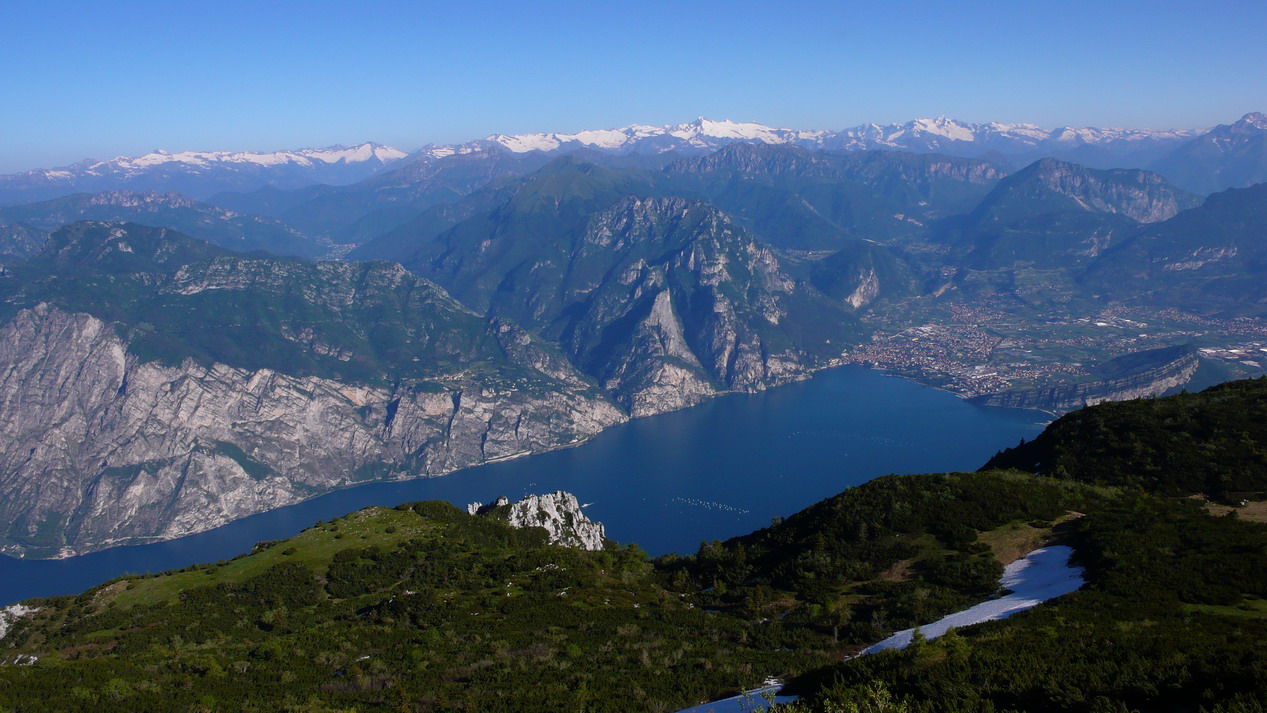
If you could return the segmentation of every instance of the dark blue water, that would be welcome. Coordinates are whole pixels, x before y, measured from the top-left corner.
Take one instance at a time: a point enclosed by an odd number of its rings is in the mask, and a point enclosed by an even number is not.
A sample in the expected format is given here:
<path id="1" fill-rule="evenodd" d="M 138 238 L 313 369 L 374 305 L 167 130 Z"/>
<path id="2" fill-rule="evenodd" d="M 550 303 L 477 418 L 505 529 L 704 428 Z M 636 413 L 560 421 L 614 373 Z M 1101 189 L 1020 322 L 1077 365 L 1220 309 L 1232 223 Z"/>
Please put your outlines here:
<path id="1" fill-rule="evenodd" d="M 26 561 L 0 556 L 0 606 L 30 597 L 77 592 L 124 573 L 153 572 L 234 557 L 259 541 L 288 537 L 313 524 L 370 505 L 392 506 L 409 500 L 442 499 L 458 504 L 564 489 L 577 495 L 590 517 L 606 523 L 609 538 L 639 544 L 652 554 L 695 551 L 702 540 L 723 539 L 768 525 L 774 516 L 785 516 L 848 487 L 884 474 L 976 469 L 998 450 L 1038 434 L 1047 415 L 1040 412 L 977 407 L 941 391 L 858 367 L 842 367 L 801 382 L 754 395 L 730 395 L 684 411 L 641 419 L 613 428 L 580 447 L 470 469 L 441 478 L 363 485 L 232 523 L 215 530 L 165 543 L 118 548 L 64 560 Z"/>

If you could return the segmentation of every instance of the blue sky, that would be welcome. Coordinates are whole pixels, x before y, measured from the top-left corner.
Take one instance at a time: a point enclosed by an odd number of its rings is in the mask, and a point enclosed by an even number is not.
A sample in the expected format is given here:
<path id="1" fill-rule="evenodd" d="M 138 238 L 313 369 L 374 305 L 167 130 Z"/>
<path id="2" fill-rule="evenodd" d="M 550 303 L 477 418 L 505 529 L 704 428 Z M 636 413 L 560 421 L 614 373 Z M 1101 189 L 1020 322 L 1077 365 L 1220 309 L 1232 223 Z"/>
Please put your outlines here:
<path id="1" fill-rule="evenodd" d="M 962 1 L 924 2 L 528 2 L 266 2 L 2 0 L 0 4 L 0 98 L 0 173 L 151 150 L 271 150 L 374 140 L 407 149 L 504 133 L 675 123 L 705 116 L 801 128 L 837 129 L 865 122 L 883 123 L 942 114 L 969 121 L 1028 121 L 1044 125 L 1190 128 L 1230 122 L 1248 111 L 1267 109 L 1267 2 Z"/>

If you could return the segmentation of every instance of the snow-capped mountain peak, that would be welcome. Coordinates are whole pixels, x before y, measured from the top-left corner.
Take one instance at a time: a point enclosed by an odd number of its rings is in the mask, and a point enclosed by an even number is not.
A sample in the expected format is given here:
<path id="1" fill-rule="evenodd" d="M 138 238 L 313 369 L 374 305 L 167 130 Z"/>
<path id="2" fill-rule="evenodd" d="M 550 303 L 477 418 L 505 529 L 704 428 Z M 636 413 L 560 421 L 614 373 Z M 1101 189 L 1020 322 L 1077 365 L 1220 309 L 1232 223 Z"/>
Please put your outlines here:
<path id="1" fill-rule="evenodd" d="M 116 190 L 166 190 L 174 188 L 191 197 L 202 199 L 224 190 L 252 190 L 265 185 L 292 188 L 319 183 L 340 184 L 360 180 L 407 156 L 406 152 L 384 145 L 368 142 L 353 146 L 335 146 L 271 152 L 225 151 L 171 151 L 159 149 L 137 156 L 119 156 L 106 160 L 89 159 L 54 169 L 39 169 L 0 177 L 0 203 L 42 200 L 76 193 Z"/>
<path id="2" fill-rule="evenodd" d="M 976 137 L 972 127 L 944 116 L 939 116 L 935 118 L 922 118 L 916 119 L 909 123 L 907 131 L 944 137 L 953 140 L 970 142 L 975 141 Z"/>
<path id="3" fill-rule="evenodd" d="M 1259 112 L 1252 112 L 1245 115 L 1237 122 L 1256 129 L 1267 130 L 1267 114 Z"/>
<path id="4" fill-rule="evenodd" d="M 320 164 L 357 163 L 372 161 L 387 163 L 405 157 L 406 153 L 387 146 L 368 142 L 352 147 L 339 146 L 291 151 L 263 152 L 207 151 L 184 151 L 173 153 L 161 148 L 137 157 L 120 156 L 106 161 L 90 162 L 87 167 L 90 172 L 142 170 L 163 164 L 181 164 L 194 167 L 205 167 L 216 164 L 252 164 L 260 166 L 274 166 L 286 164 L 309 166 Z"/>
<path id="5" fill-rule="evenodd" d="M 481 152 L 542 153 L 584 150 L 621 154 L 701 153 L 713 151 L 737 142 L 796 146 L 801 149 L 839 151 L 888 150 L 933 152 L 964 156 L 1009 156 L 1028 161 L 1043 155 L 1067 155 L 1076 151 L 1081 160 L 1099 155 L 1101 162 L 1130 152 L 1132 162 L 1159 155 L 1205 131 L 1070 127 L 1047 129 L 1028 123 L 970 123 L 942 115 L 883 125 L 868 123 L 836 131 L 777 128 L 756 122 L 700 117 L 690 122 L 659 126 L 632 124 L 618 128 L 492 135 L 462 144 L 424 146 L 413 158 L 425 162 Z M 349 147 L 341 146 L 270 152 L 156 150 L 139 156 L 85 161 L 69 166 L 0 176 L 0 201 L 34 200 L 85 191 L 174 188 L 199 200 L 223 190 L 242 191 L 268 185 L 287 189 L 317 183 L 342 184 L 363 179 L 406 157 L 403 151 L 371 142 Z M 1267 116 L 1251 112 L 1234 125 L 1239 130 L 1267 130 Z"/>
<path id="6" fill-rule="evenodd" d="M 687 148 L 715 148 L 737 140 L 777 144 L 813 141 L 829 132 L 774 128 L 754 122 L 719 121 L 701 117 L 691 122 L 659 127 L 637 124 L 611 129 L 587 130 L 570 133 L 493 134 L 481 140 L 451 147 L 430 146 L 422 150 L 424 154 L 435 158 L 490 148 L 494 145 L 516 153 L 535 151 L 553 151 L 563 148 L 588 148 L 618 152 L 646 149 L 650 143 L 653 152 Z"/>

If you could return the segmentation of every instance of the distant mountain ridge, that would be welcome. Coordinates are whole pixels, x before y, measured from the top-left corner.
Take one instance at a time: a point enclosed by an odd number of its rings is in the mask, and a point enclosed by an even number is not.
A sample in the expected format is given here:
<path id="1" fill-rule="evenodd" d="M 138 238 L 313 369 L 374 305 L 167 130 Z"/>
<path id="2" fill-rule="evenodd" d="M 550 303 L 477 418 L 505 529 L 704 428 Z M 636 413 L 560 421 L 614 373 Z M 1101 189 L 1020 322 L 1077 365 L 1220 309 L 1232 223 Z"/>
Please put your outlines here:
<path id="1" fill-rule="evenodd" d="M 318 183 L 344 184 L 359 181 L 408 155 L 404 151 L 370 142 L 351 147 L 340 146 L 269 152 L 221 151 L 190 151 L 172 152 L 158 150 L 136 157 L 119 156 L 108 160 L 87 159 L 70 165 L 51 169 L 38 169 L 0 176 L 0 204 L 12 204 L 50 199 L 76 193 L 124 189 L 141 190 L 177 191 L 200 199 L 225 190 L 252 190 L 267 185 L 290 188 L 297 188 Z"/>
<path id="2" fill-rule="evenodd" d="M 412 154 L 377 143 L 269 152 L 219 151 L 155 151 L 139 156 L 103 160 L 89 159 L 59 168 L 33 170 L 0 176 L 0 205 L 42 200 L 78 192 L 117 190 L 175 190 L 201 200 L 223 191 L 251 191 L 264 187 L 292 189 L 319 184 L 344 185 L 355 183 L 395 165 L 425 164 L 456 155 L 495 152 L 514 154 L 587 152 L 628 157 L 708 153 L 734 143 L 756 143 L 832 151 L 893 150 L 977 158 L 1001 158 L 1020 166 L 1047 155 L 1096 168 L 1149 167 L 1158 162 L 1184 163 L 1170 153 L 1208 133 L 1202 129 L 1152 129 L 1077 127 L 1044 128 L 1031 123 L 967 122 L 940 116 L 887 124 L 867 123 L 839 130 L 812 130 L 771 127 L 760 123 L 700 118 L 690 122 L 657 126 L 634 124 L 619 128 L 558 132 L 496 134 L 460 144 L 428 145 Z M 1249 124 L 1249 132 L 1267 133 L 1267 129 L 1251 119 L 1262 114 L 1249 114 L 1233 127 Z M 1202 178 L 1182 186 L 1191 190 Z"/>
<path id="3" fill-rule="evenodd" d="M 1218 126 L 1187 143 L 1152 166 L 1153 169 L 1166 175 L 1177 185 L 1191 191 L 1207 194 L 1231 188 L 1240 188 L 1267 181 L 1267 114 L 1252 112 L 1231 124 Z"/>
<path id="4" fill-rule="evenodd" d="M 61 226 L 82 220 L 131 221 L 156 227 L 167 227 L 238 252 L 262 250 L 275 254 L 314 258 L 327 254 L 332 249 L 328 243 L 313 239 L 271 217 L 243 214 L 190 199 L 176 192 L 161 193 L 154 191 L 109 191 L 95 194 L 75 194 L 59 198 L 0 209 L 0 224 L 25 227 L 26 233 L 10 230 L 0 232 L 0 252 L 28 258 L 38 252 L 44 241 L 27 239 L 27 234 L 45 235 Z"/>
<path id="5" fill-rule="evenodd" d="M 1097 256 L 1143 224 L 1159 223 L 1200 204 L 1200 197 L 1175 188 L 1159 175 L 1138 169 L 1096 170 L 1046 157 L 1002 179 L 971 213 L 957 217 L 944 226 L 958 237 L 948 239 L 969 251 L 968 264 L 987 268 L 1009 266 L 1019 262 L 1053 267 L 1075 265 Z"/>
<path id="6" fill-rule="evenodd" d="M 549 132 L 507 135 L 497 134 L 456 146 L 426 146 L 419 154 L 435 158 L 499 147 L 517 153 L 585 148 L 624 153 L 656 153 L 694 149 L 714 150 L 735 142 L 796 145 L 804 148 L 849 151 L 887 149 L 923 152 L 936 151 L 961 155 L 964 148 L 973 146 L 975 156 L 992 150 L 1007 154 L 1019 154 L 1051 148 L 1065 150 L 1085 145 L 1135 144 L 1149 142 L 1179 142 L 1202 134 L 1200 130 L 1163 130 L 1083 127 L 1063 127 L 1048 129 L 1027 123 L 972 123 L 941 116 L 884 125 L 864 124 L 837 131 L 776 128 L 753 122 L 717 121 L 701 117 L 692 122 L 655 127 L 636 124 L 614 129 L 586 130 L 573 133 Z"/>

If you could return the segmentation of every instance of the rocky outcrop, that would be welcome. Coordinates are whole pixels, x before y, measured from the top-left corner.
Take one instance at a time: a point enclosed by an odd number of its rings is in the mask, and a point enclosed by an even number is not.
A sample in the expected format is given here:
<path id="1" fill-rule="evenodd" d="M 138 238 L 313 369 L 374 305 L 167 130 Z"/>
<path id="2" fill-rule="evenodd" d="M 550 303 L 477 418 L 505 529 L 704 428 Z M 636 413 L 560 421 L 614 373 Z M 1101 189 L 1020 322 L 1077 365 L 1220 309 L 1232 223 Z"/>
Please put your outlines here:
<path id="1" fill-rule="evenodd" d="M 1199 355 L 1193 347 L 1183 346 L 1150 350 L 1120 357 L 1105 364 L 1100 371 L 1110 376 L 1086 383 L 1009 391 L 975 397 L 970 401 L 981 405 L 1036 409 L 1057 413 L 1062 413 L 1108 401 L 1119 401 L 1157 396 L 1188 383 L 1199 366 Z"/>
<path id="2" fill-rule="evenodd" d="M 15 622 L 19 619 L 33 615 L 40 610 L 36 607 L 31 607 L 21 604 L 14 604 L 0 609 L 0 640 L 4 639 Z"/>
<path id="3" fill-rule="evenodd" d="M 848 309 L 785 270 L 777 253 L 709 203 L 684 198 L 638 195 L 656 189 L 625 174 L 570 160 L 558 162 L 488 198 L 491 207 L 424 243 L 405 266 L 440 284 L 478 311 L 510 319 L 560 346 L 562 353 L 634 416 L 651 415 L 690 406 L 723 391 L 753 391 L 798 378 L 837 359 L 862 330 Z"/>
<path id="4" fill-rule="evenodd" d="M 519 501 L 512 503 L 503 495 L 490 504 L 473 503 L 466 506 L 470 515 L 488 515 L 504 518 L 508 524 L 515 528 L 541 527 L 546 530 L 551 544 L 590 550 L 601 550 L 604 546 L 605 532 L 603 524 L 588 520 L 575 496 L 562 490 L 550 494 L 528 496 Z"/>
<path id="5" fill-rule="evenodd" d="M 627 417 L 572 372 L 573 382 L 548 379 L 548 372 L 565 368 L 547 361 L 539 374 L 552 388 L 528 389 L 462 371 L 440 381 L 382 386 L 359 385 L 315 376 L 292 376 L 269 369 L 250 369 L 187 359 L 175 366 L 139 360 L 114 325 L 95 317 L 42 304 L 22 311 L 0 330 L 0 522 L 5 523 L 2 551 L 40 556 L 76 554 L 114 545 L 176 538 L 362 481 L 441 475 L 468 466 L 578 443 Z M 503 323 L 500 337 L 517 349 L 532 351 L 532 342 Z"/>
<path id="6" fill-rule="evenodd" d="M 627 198 L 595 216 L 568 259 L 570 273 L 605 275 L 600 281 L 582 285 L 564 283 L 571 304 L 561 310 L 568 323 L 557 331 L 564 349 L 634 416 L 661 413 L 697 403 L 721 391 L 753 391 L 801 377 L 841 352 L 843 346 L 833 347 L 829 339 L 804 344 L 800 337 L 809 322 L 843 345 L 851 331 L 851 319 L 828 299 L 785 273 L 775 254 L 710 206 L 678 198 Z"/>

